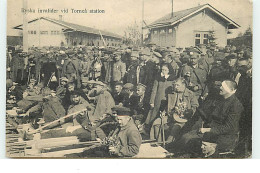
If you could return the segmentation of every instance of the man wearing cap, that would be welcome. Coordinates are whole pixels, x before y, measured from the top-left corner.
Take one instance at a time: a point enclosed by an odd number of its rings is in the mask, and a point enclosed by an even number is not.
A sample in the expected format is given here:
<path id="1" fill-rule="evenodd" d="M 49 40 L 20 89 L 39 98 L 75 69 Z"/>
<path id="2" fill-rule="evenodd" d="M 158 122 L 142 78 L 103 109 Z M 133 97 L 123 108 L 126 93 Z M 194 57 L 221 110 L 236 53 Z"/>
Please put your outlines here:
<path id="1" fill-rule="evenodd" d="M 130 108 L 132 112 L 137 106 L 138 102 L 138 96 L 135 94 L 134 89 L 135 91 L 134 86 L 134 85 L 130 83 L 126 83 L 123 87 L 124 90 L 126 94 L 125 98 L 123 103 L 124 107 Z"/>
<path id="2" fill-rule="evenodd" d="M 166 51 L 163 53 L 163 59 L 162 59 L 164 63 L 167 63 L 171 65 L 173 75 L 172 73 L 172 75 L 177 76 L 179 68 L 178 64 L 174 61 L 172 55 L 171 56 L 170 52 Z"/>
<path id="3" fill-rule="evenodd" d="M 205 84 L 207 77 L 207 72 L 204 66 L 198 62 L 200 58 L 200 53 L 197 49 L 191 48 L 188 53 L 190 57 L 190 61 L 188 66 L 183 67 L 181 77 L 184 77 L 186 80 L 188 84 L 188 89 L 189 89 L 194 92 L 196 97 L 199 99 L 206 90 L 206 86 Z"/>
<path id="4" fill-rule="evenodd" d="M 137 69 L 138 65 L 139 53 L 137 51 L 133 51 L 131 54 L 131 63 L 129 67 L 128 68 L 126 76 L 126 81 L 127 83 L 131 83 L 135 85 L 137 84 Z"/>
<path id="5" fill-rule="evenodd" d="M 121 107 L 114 107 L 112 110 L 116 112 L 116 115 L 119 125 L 118 129 L 115 130 L 112 136 L 113 139 L 115 139 L 114 145 L 109 147 L 109 151 L 112 155 L 122 157 L 132 157 L 138 154 L 140 146 L 141 146 L 142 140 L 141 136 L 135 124 L 134 123 L 130 113 L 131 112 L 129 108 Z"/>
<path id="6" fill-rule="evenodd" d="M 93 122 L 107 115 L 111 115 L 112 113 L 112 112 L 111 108 L 115 106 L 115 103 L 113 98 L 108 90 L 108 88 L 106 84 L 100 81 L 94 81 L 94 89 L 89 92 L 88 95 L 89 98 L 94 98 L 95 107 L 93 115 L 91 118 Z"/>
<path id="7" fill-rule="evenodd" d="M 124 91 L 123 93 L 122 91 L 123 87 L 123 83 L 120 82 L 116 82 L 115 85 L 113 97 L 115 102 L 115 105 L 123 105 L 125 97 Z"/>
<path id="8" fill-rule="evenodd" d="M 207 140 L 213 141 L 217 144 L 217 148 L 218 152 L 223 152 L 230 151 L 234 149 L 236 145 L 238 140 L 239 126 L 239 122 L 241 114 L 243 110 L 243 106 L 235 95 L 236 90 L 237 86 L 236 82 L 229 80 L 224 80 L 221 85 L 220 90 L 221 99 L 211 106 L 210 110 L 207 111 L 208 113 L 204 115 L 201 111 L 197 115 L 201 116 L 200 117 L 188 133 L 184 134 L 176 143 L 175 147 L 180 151 L 190 152 L 198 150 L 201 151 L 201 141 Z M 207 105 L 207 102 L 203 103 Z"/>
<path id="9" fill-rule="evenodd" d="M 12 80 L 15 82 L 21 83 L 24 77 L 24 70 L 26 66 L 25 65 L 25 60 L 23 56 L 22 55 L 22 50 L 16 50 L 10 64 L 11 69 L 10 69 L 12 73 Z"/>
<path id="10" fill-rule="evenodd" d="M 69 56 L 64 59 L 64 62 L 62 70 L 62 76 L 68 77 L 67 78 L 71 81 L 75 81 L 73 80 L 77 81 L 77 85 L 81 84 L 80 83 L 79 72 L 79 67 L 78 69 L 79 64 L 77 60 L 78 59 L 75 59 L 74 55 L 74 51 L 72 50 L 68 50 L 67 53 L 68 55 Z M 77 86 L 78 88 L 81 86 Z"/>
<path id="11" fill-rule="evenodd" d="M 123 81 L 123 79 L 125 75 L 126 71 L 126 67 L 125 63 L 121 61 L 121 53 L 120 51 L 116 51 L 113 55 L 114 55 L 114 61 L 112 71 L 112 80 L 113 84 L 117 82 Z"/>
<path id="12" fill-rule="evenodd" d="M 241 58 L 243 59 L 239 59 L 237 65 L 238 71 L 240 75 L 237 81 L 238 81 L 238 86 L 236 94 L 237 97 L 243 105 L 244 107 L 244 112 L 240 122 L 241 126 L 239 127 L 241 128 L 240 139 L 245 145 L 245 153 L 248 154 L 247 152 L 253 151 L 252 150 L 252 75 L 251 73 L 252 69 L 248 67 L 249 60 L 245 58 Z"/>
<path id="13" fill-rule="evenodd" d="M 64 98 L 66 93 L 68 80 L 66 77 L 61 77 L 60 80 L 60 84 L 57 88 L 56 90 L 56 94 L 62 101 Z"/>
<path id="14" fill-rule="evenodd" d="M 228 70 L 228 74 L 230 74 L 227 76 L 231 77 L 229 78 L 235 80 L 236 76 L 238 75 L 237 66 L 237 56 L 235 54 L 231 54 L 227 56 L 226 55 L 225 59 L 227 63 Z"/>

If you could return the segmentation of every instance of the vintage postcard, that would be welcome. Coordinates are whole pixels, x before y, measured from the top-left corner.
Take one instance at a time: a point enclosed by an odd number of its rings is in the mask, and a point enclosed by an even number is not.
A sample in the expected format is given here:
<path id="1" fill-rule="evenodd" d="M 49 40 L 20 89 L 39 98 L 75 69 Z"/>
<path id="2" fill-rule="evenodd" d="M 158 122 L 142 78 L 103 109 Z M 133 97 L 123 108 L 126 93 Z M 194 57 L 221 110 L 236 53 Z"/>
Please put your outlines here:
<path id="1" fill-rule="evenodd" d="M 6 157 L 17 158 L 180 158 L 250 158 L 252 154 L 252 40 L 253 1 L 246 0 L 136 0 L 7 0 L 7 11 L 6 79 Z"/>

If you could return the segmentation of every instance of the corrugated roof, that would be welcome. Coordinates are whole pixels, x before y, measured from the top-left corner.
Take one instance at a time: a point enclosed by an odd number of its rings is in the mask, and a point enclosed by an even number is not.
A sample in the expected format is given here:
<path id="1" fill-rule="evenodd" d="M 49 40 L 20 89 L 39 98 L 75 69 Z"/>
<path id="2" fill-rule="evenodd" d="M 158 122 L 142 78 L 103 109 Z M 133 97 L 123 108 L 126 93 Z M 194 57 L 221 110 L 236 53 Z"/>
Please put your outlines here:
<path id="1" fill-rule="evenodd" d="M 209 4 L 205 4 L 201 5 L 191 8 L 179 11 L 173 13 L 173 15 L 172 17 L 172 13 L 170 13 L 159 19 L 155 21 L 146 27 L 144 28 L 156 28 L 161 26 L 165 26 L 172 25 L 176 24 L 177 22 L 190 15 L 206 8 L 208 8 L 215 12 L 216 13 L 221 17 L 227 21 L 232 25 L 231 28 L 235 28 L 240 27 L 239 25 L 229 18 L 220 12 Z"/>
<path id="2" fill-rule="evenodd" d="M 100 30 L 93 28 L 85 26 L 72 23 L 63 21 L 50 18 L 46 17 L 41 17 L 40 19 L 44 19 L 49 21 L 63 26 L 73 30 L 75 31 L 84 32 L 97 35 L 100 35 L 99 30 L 103 36 L 107 36 L 115 38 L 120 38 L 121 40 L 122 36 L 109 32 Z M 15 29 L 21 29 L 21 26 L 23 25 L 19 25 L 15 27 L 13 28 Z M 28 22 L 29 23 L 33 22 L 39 19 L 39 18 L 37 19 L 35 19 Z"/>

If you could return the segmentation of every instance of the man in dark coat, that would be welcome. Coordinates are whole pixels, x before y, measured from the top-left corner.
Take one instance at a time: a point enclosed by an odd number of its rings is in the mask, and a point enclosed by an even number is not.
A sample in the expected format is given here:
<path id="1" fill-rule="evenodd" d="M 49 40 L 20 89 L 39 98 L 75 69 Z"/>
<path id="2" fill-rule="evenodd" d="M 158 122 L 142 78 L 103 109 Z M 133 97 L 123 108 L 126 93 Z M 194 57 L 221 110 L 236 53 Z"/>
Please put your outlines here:
<path id="1" fill-rule="evenodd" d="M 187 133 L 183 135 L 180 139 L 176 141 L 174 147 L 168 149 L 177 149 L 177 151 L 185 153 L 193 152 L 197 153 L 201 152 L 201 142 L 205 140 L 206 141 L 214 141 L 217 145 L 216 149 L 218 153 L 221 152 L 232 151 L 236 146 L 238 140 L 239 126 L 239 122 L 241 114 L 243 110 L 243 106 L 235 95 L 236 90 L 237 86 L 235 82 L 230 80 L 224 80 L 220 88 L 220 94 L 223 98 L 217 102 L 217 104 L 212 105 L 210 110 L 207 110 L 208 114 L 203 114 L 201 110 L 198 114 L 202 116 L 193 126 L 191 130 Z"/>
<path id="2" fill-rule="evenodd" d="M 117 117 L 118 121 L 120 127 L 115 130 L 112 136 L 113 139 L 114 137 L 115 145 L 109 147 L 109 151 L 112 155 L 122 157 L 131 157 L 137 155 L 142 142 L 142 139 L 140 134 L 130 115 L 130 110 L 129 108 L 121 107 L 116 107 L 112 109 L 117 113 Z"/>
<path id="3" fill-rule="evenodd" d="M 122 89 L 123 89 L 123 83 L 119 82 L 115 83 L 115 90 L 113 96 L 115 103 L 115 105 L 123 105 L 125 97 L 126 94 L 124 93 Z"/>

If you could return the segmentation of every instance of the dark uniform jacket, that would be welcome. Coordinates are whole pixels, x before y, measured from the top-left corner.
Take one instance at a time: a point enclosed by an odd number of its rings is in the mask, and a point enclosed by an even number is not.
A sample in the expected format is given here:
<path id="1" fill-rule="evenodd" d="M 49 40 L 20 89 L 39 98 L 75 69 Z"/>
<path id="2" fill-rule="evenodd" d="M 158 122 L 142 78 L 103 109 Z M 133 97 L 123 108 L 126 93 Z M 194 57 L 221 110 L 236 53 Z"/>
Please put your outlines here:
<path id="1" fill-rule="evenodd" d="M 116 138 L 116 147 L 115 145 L 117 155 L 123 157 L 131 157 L 137 155 L 139 151 L 140 145 L 141 147 L 142 140 L 141 136 L 137 128 L 132 119 L 127 123 L 128 124 L 124 127 L 119 127 L 119 129 L 115 131 L 116 132 L 112 135 Z"/>
<path id="2" fill-rule="evenodd" d="M 218 148 L 220 151 L 233 149 L 235 146 L 239 131 L 239 122 L 243 108 L 242 104 L 240 102 L 234 93 L 233 95 L 226 99 L 224 99 L 218 104 L 213 108 L 210 117 L 209 116 L 210 120 L 209 119 L 208 123 L 204 125 L 212 129 L 211 130 L 210 132 L 205 133 L 203 138 L 206 138 L 216 142 L 218 144 Z"/>

